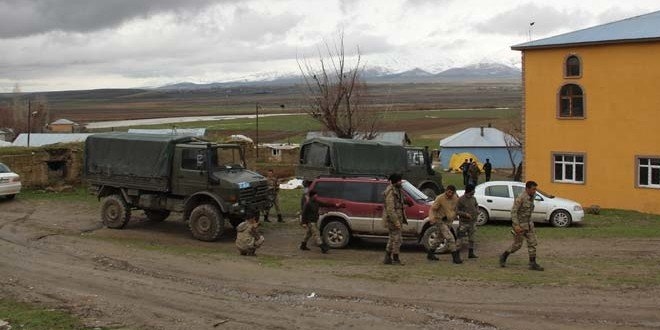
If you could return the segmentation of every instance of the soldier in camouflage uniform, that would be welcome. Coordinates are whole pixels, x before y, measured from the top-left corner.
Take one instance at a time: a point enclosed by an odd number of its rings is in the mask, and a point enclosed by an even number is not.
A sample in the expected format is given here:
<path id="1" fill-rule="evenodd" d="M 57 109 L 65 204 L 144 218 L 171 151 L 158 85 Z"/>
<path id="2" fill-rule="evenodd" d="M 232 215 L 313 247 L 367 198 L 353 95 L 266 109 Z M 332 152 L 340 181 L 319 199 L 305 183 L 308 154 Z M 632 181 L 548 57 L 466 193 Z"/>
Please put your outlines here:
<path id="1" fill-rule="evenodd" d="M 402 226 L 407 223 L 405 212 L 404 204 L 410 204 L 404 199 L 404 195 L 401 189 L 402 177 L 400 174 L 393 174 L 389 176 L 390 183 L 384 191 L 384 206 L 382 218 L 383 224 L 389 231 L 389 235 L 385 253 L 384 264 L 403 264 L 400 260 L 399 256 L 402 239 Z"/>
<path id="2" fill-rule="evenodd" d="M 249 213 L 244 221 L 237 226 L 237 237 L 235 243 L 238 250 L 241 255 L 255 256 L 256 250 L 261 247 L 265 240 L 258 230 L 258 226 L 259 226 L 257 213 Z"/>
<path id="3" fill-rule="evenodd" d="M 479 258 L 474 252 L 476 228 L 476 220 L 479 213 L 477 200 L 474 196 L 475 186 L 470 184 L 465 187 L 465 193 L 458 199 L 457 208 L 457 213 L 459 217 L 458 240 L 459 238 L 459 251 L 461 246 L 464 246 L 467 240 L 469 250 L 468 254 L 468 258 Z"/>
<path id="4" fill-rule="evenodd" d="M 537 239 L 535 233 L 533 221 L 530 219 L 534 209 L 534 200 L 538 184 L 533 181 L 526 181 L 525 191 L 518 196 L 515 201 L 511 211 L 514 240 L 510 248 L 508 249 L 500 256 L 499 261 L 501 267 L 505 267 L 508 256 L 518 250 L 522 247 L 523 237 L 527 242 L 529 258 L 529 270 L 544 271 L 543 267 L 536 263 L 536 253 Z"/>
<path id="5" fill-rule="evenodd" d="M 454 264 L 462 264 L 459 253 L 457 249 L 455 239 L 450 229 L 456 217 L 456 208 L 458 200 L 455 186 L 449 184 L 443 194 L 439 195 L 435 200 L 429 211 L 429 222 L 436 225 L 438 234 L 438 237 L 427 252 L 427 259 L 433 261 L 440 260 L 434 255 L 435 250 L 439 247 L 440 243 L 444 241 L 452 255 L 452 260 Z"/>
<path id="6" fill-rule="evenodd" d="M 317 192 L 311 189 L 308 193 L 306 198 L 303 202 L 301 217 L 301 225 L 305 230 L 305 235 L 299 247 L 300 250 L 309 250 L 307 243 L 310 238 L 313 238 L 316 245 L 320 247 L 322 253 L 327 253 L 329 249 L 328 245 L 321 239 L 317 223 L 319 219 L 319 207 L 334 207 L 339 208 L 345 205 L 338 203 L 335 204 L 323 202 L 317 199 Z"/>
<path id="7" fill-rule="evenodd" d="M 270 190 L 270 194 L 269 199 L 270 197 L 272 203 L 271 207 L 264 211 L 264 222 L 270 222 L 269 215 L 270 209 L 274 207 L 277 214 L 277 222 L 283 222 L 283 220 L 280 209 L 278 196 L 279 192 L 279 180 L 274 174 L 273 170 L 269 169 L 266 177 Z"/>

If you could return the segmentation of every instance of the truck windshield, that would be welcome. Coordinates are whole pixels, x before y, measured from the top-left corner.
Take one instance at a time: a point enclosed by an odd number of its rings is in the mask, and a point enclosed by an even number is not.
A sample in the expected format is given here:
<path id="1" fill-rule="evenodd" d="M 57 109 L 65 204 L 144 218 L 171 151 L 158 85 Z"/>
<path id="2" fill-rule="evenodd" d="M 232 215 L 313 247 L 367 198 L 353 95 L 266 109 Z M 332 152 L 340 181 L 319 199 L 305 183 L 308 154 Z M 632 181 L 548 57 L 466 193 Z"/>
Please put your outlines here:
<path id="1" fill-rule="evenodd" d="M 226 169 L 245 168 L 245 162 L 243 157 L 242 150 L 238 147 L 220 147 L 216 149 L 215 156 L 213 160 L 212 167 L 218 169 Z"/>

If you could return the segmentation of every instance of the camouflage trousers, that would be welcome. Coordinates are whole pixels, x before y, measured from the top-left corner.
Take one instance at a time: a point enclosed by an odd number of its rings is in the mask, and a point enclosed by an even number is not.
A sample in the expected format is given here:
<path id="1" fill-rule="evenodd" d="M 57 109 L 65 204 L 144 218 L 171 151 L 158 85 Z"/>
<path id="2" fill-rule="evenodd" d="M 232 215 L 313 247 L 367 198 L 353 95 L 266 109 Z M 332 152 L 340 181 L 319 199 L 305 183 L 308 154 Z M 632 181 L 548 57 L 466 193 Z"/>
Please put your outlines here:
<path id="1" fill-rule="evenodd" d="M 459 225 L 457 237 L 459 241 L 458 245 L 460 249 L 460 247 L 465 246 L 468 242 L 468 248 L 472 249 L 474 248 L 476 231 L 476 222 L 460 222 Z"/>
<path id="2" fill-rule="evenodd" d="M 265 240 L 264 236 L 260 234 L 259 238 L 251 238 L 247 240 L 243 241 L 237 241 L 236 244 L 238 251 L 242 254 L 254 254 L 256 250 L 262 246 Z"/>
<path id="3" fill-rule="evenodd" d="M 402 234 L 401 229 L 391 229 L 389 230 L 389 234 L 388 241 L 386 247 L 386 252 L 394 254 L 398 254 L 400 253 L 400 249 L 402 242 Z"/>
<path id="4" fill-rule="evenodd" d="M 447 250 L 453 252 L 457 250 L 456 245 L 456 241 L 447 224 L 443 222 L 439 222 L 434 226 L 436 226 L 438 235 L 436 240 L 431 244 L 431 252 L 438 248 L 443 241 Z"/>
<path id="5" fill-rule="evenodd" d="M 313 242 L 318 246 L 322 245 L 322 241 L 318 227 L 316 223 L 308 223 L 303 225 L 303 228 L 305 228 L 305 235 L 302 242 L 306 244 L 309 240 L 311 238 L 313 238 Z"/>
<path id="6" fill-rule="evenodd" d="M 514 253 L 522 247 L 523 239 L 525 239 L 527 243 L 528 253 L 530 257 L 536 257 L 536 247 L 538 243 L 533 226 L 527 230 L 520 234 L 513 233 L 513 242 L 511 246 L 507 251 L 510 253 Z"/>
<path id="7" fill-rule="evenodd" d="M 271 209 L 274 207 L 277 215 L 280 215 L 281 213 L 279 203 L 279 199 L 278 194 L 274 194 L 269 197 L 271 201 L 272 205 L 272 206 L 264 211 L 264 215 L 267 216 L 269 215 Z"/>

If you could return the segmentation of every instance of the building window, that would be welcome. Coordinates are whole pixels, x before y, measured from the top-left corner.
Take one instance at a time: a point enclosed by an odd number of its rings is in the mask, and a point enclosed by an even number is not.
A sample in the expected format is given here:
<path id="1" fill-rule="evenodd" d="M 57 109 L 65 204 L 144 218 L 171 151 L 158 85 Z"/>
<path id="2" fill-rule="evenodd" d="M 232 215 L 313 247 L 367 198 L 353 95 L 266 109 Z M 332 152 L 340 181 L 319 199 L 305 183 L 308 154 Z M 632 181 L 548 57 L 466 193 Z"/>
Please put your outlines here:
<path id="1" fill-rule="evenodd" d="M 281 154 L 281 150 L 279 149 L 271 149 L 271 155 L 275 157 L 279 157 Z"/>
<path id="2" fill-rule="evenodd" d="M 650 158 L 638 157 L 637 165 L 638 167 L 638 186 L 643 187 L 656 188 L 660 188 L 660 157 Z"/>
<path id="3" fill-rule="evenodd" d="M 576 154 L 554 154 L 553 157 L 554 170 L 553 177 L 555 182 L 580 183 L 584 183 L 585 171 L 584 155 Z"/>
<path id="4" fill-rule="evenodd" d="M 581 87 L 575 84 L 567 84 L 562 87 L 560 93 L 560 102 L 559 117 L 584 117 L 584 99 L 583 92 Z"/>
<path id="5" fill-rule="evenodd" d="M 567 57 L 565 64 L 565 76 L 568 77 L 580 77 L 581 73 L 581 69 L 580 60 L 576 55 L 572 55 Z"/>

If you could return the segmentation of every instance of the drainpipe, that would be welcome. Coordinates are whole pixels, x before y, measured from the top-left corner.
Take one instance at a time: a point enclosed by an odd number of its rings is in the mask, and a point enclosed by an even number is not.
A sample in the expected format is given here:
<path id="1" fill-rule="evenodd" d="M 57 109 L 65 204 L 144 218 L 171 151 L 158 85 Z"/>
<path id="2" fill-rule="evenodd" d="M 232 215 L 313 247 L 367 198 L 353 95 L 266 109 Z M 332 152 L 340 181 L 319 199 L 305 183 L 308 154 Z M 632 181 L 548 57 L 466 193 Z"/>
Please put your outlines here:
<path id="1" fill-rule="evenodd" d="M 484 134 L 484 127 L 482 126 L 480 126 L 480 134 L 483 138 Z"/>

